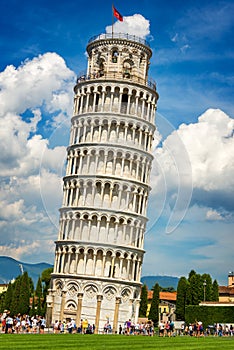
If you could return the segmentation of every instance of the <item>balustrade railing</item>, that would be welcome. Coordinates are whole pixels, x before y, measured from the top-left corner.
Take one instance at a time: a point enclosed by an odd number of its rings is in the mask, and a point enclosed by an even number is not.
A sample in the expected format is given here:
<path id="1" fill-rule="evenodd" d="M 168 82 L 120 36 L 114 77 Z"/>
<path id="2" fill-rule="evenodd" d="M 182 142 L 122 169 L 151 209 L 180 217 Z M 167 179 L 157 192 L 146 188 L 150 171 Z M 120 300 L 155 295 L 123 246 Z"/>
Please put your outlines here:
<path id="1" fill-rule="evenodd" d="M 143 38 L 133 35 L 126 33 L 107 33 L 103 34 L 99 34 L 94 36 L 89 40 L 88 44 L 89 44 L 95 41 L 105 39 L 125 39 L 139 43 L 149 47 L 150 49 L 150 45 L 148 41 L 147 41 Z"/>
<path id="2" fill-rule="evenodd" d="M 131 75 L 125 76 L 119 73 L 102 73 L 104 74 L 98 73 L 93 73 L 89 75 L 80 73 L 76 80 L 77 84 L 82 83 L 85 81 L 92 80 L 116 80 L 127 81 L 144 85 L 156 91 L 156 83 L 151 77 L 147 80 L 139 77 L 135 75 Z"/>

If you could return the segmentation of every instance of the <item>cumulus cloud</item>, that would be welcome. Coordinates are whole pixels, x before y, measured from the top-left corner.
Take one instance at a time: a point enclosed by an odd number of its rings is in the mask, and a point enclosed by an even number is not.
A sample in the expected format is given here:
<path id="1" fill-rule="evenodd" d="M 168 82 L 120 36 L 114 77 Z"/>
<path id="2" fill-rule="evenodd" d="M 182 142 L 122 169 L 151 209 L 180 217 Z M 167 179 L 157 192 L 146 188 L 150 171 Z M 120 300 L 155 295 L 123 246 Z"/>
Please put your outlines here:
<path id="1" fill-rule="evenodd" d="M 5 70 L 0 75 L 0 115 L 3 116 L 7 113 L 18 113 L 20 114 L 29 109 L 44 105 L 50 112 L 55 110 L 54 105 L 56 106 L 55 100 L 59 90 L 63 95 L 65 91 L 69 92 L 66 90 L 72 86 L 68 83 L 74 78 L 74 73 L 66 67 L 64 60 L 60 56 L 55 53 L 48 53 L 36 57 L 32 60 L 26 60 L 21 66 L 17 68 L 13 66 L 7 66 Z"/>
<path id="2" fill-rule="evenodd" d="M 215 191 L 220 191 L 229 192 L 234 187 L 234 163 L 233 159 L 234 149 L 234 141 L 233 137 L 234 127 L 234 120 L 220 110 L 210 109 L 198 118 L 198 123 L 187 125 L 184 124 L 179 127 L 178 133 L 184 144 L 191 160 L 193 180 L 194 187 L 201 189 L 208 192 Z"/>
<path id="3" fill-rule="evenodd" d="M 192 206 L 197 204 L 207 208 L 206 220 L 229 220 L 230 216 L 228 212 L 233 213 L 233 202 L 232 193 L 234 186 L 234 162 L 233 158 L 234 150 L 234 141 L 233 137 L 234 127 L 234 120 L 222 111 L 218 109 L 209 109 L 205 113 L 198 117 L 197 123 L 187 125 L 183 124 L 176 130 L 175 130 L 155 149 L 154 153 L 155 157 L 151 181 L 153 188 L 152 194 L 155 198 L 164 192 L 166 193 L 164 203 L 170 206 L 170 210 L 173 214 L 173 219 L 178 222 L 182 220 L 186 211 Z"/>
<path id="4" fill-rule="evenodd" d="M 220 220 L 224 220 L 224 219 L 220 213 L 218 211 L 214 210 L 208 210 L 206 214 L 206 218 L 209 220 L 214 221 Z"/>
<path id="5" fill-rule="evenodd" d="M 149 20 L 145 19 L 141 14 L 135 14 L 131 16 L 124 16 L 122 22 L 118 21 L 115 22 L 113 27 L 114 33 L 127 33 L 131 35 L 135 35 L 139 37 L 146 38 L 146 36 L 150 34 L 150 24 Z M 107 26 L 106 29 L 106 33 L 111 33 L 112 31 L 112 26 Z"/>
<path id="6" fill-rule="evenodd" d="M 0 212 L 1 243 L 0 254 L 13 256 L 17 258 L 23 258 L 26 254 L 30 255 L 42 253 L 43 249 L 43 240 L 51 242 L 56 238 L 57 228 L 51 224 L 51 217 L 54 224 L 58 218 L 58 214 L 55 219 L 55 212 L 61 204 L 61 180 L 66 148 L 62 145 L 56 145 L 55 138 L 57 129 L 70 133 L 66 123 L 70 120 L 73 102 L 73 87 L 75 75 L 66 65 L 63 59 L 55 53 L 46 53 L 31 60 L 27 60 L 18 67 L 8 66 L 0 75 L 0 174 L 1 186 L 0 193 L 1 197 Z M 48 118 L 50 122 L 49 128 L 53 125 L 53 135 L 48 139 L 48 131 L 45 127 Z M 43 195 L 50 193 L 50 202 L 43 199 Z M 53 244 L 43 252 L 51 252 Z M 58 123 L 63 123 L 63 127 L 59 128 Z M 58 141 L 61 142 L 61 134 Z"/>

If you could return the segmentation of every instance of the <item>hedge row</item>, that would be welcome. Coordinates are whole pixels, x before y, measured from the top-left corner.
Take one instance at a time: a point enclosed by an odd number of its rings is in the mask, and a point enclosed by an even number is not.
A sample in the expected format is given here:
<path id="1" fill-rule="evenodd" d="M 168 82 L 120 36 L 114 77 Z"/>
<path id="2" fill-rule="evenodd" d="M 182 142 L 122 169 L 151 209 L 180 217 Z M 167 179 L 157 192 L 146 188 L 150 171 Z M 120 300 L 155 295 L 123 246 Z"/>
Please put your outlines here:
<path id="1" fill-rule="evenodd" d="M 185 312 L 185 321 L 187 324 L 192 323 L 199 321 L 203 322 L 203 326 L 206 328 L 209 325 L 213 325 L 216 323 L 232 323 L 234 326 L 234 306 L 205 306 L 191 305 L 186 307 Z"/>

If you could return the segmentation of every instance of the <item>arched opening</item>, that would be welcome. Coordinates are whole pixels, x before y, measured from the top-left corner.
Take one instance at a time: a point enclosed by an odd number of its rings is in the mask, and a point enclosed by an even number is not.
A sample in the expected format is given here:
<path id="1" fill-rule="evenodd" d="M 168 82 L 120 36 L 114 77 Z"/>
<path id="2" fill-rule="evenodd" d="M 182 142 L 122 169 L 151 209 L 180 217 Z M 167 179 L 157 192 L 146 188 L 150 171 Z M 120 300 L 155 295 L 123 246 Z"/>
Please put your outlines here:
<path id="1" fill-rule="evenodd" d="M 97 253 L 96 264 L 95 275 L 98 276 L 102 276 L 102 272 L 103 260 L 103 254 L 102 250 L 98 250 Z"/>
<path id="2" fill-rule="evenodd" d="M 134 64 L 132 60 L 129 59 L 123 62 L 123 78 L 130 79 L 132 74 L 132 70 L 133 64 Z"/>
<path id="3" fill-rule="evenodd" d="M 104 71 L 104 65 L 105 61 L 104 58 L 100 58 L 99 61 L 99 72 L 98 70 L 99 74 L 99 78 L 100 77 L 104 76 L 105 72 Z"/>
<path id="4" fill-rule="evenodd" d="M 127 110 L 128 98 L 128 90 L 126 89 L 125 88 L 122 95 L 121 108 L 121 112 L 122 114 L 126 114 Z"/>
<path id="5" fill-rule="evenodd" d="M 117 63 L 118 59 L 119 53 L 117 49 L 113 49 L 112 54 L 112 63 Z"/>

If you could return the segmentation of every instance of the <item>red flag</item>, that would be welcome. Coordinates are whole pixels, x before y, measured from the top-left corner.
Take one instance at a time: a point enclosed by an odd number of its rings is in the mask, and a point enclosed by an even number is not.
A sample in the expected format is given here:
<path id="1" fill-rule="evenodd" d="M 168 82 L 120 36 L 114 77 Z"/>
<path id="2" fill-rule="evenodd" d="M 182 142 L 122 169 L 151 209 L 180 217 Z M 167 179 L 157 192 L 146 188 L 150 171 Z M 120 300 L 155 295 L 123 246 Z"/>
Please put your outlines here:
<path id="1" fill-rule="evenodd" d="M 123 16 L 118 12 L 114 6 L 113 7 L 113 13 L 114 17 L 116 17 L 119 21 L 123 21 Z"/>

